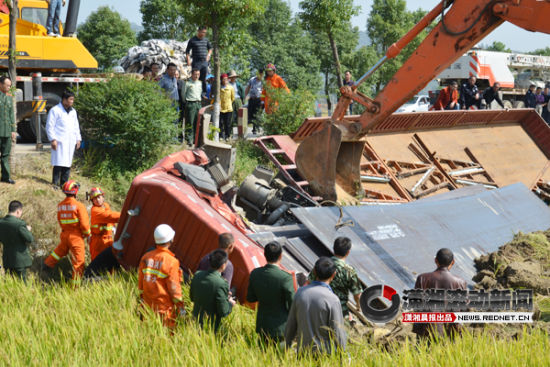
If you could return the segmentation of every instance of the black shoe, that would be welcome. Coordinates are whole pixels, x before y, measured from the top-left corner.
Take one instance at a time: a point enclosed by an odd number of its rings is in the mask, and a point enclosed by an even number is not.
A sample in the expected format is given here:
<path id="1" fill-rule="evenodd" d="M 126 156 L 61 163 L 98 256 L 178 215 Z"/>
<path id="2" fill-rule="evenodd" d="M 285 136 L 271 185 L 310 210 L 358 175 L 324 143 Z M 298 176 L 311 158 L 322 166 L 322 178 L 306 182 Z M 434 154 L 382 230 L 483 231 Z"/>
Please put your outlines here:
<path id="1" fill-rule="evenodd" d="M 15 181 L 11 179 L 7 179 L 9 180 L 3 180 L 1 181 L 7 183 L 11 184 L 15 184 Z"/>

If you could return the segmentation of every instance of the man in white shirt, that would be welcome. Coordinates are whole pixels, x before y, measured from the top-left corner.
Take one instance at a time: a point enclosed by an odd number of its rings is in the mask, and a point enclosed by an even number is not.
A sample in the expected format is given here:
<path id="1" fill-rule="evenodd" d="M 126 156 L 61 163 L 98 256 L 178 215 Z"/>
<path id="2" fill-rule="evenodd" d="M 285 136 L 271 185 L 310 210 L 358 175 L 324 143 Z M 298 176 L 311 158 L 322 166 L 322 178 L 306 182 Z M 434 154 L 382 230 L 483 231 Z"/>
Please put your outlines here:
<path id="1" fill-rule="evenodd" d="M 63 94 L 61 103 L 51 108 L 48 114 L 46 130 L 51 146 L 51 163 L 53 167 L 53 174 L 52 183 L 56 186 L 62 186 L 65 182 L 69 180 L 70 170 L 75 149 L 80 149 L 81 137 L 77 114 L 73 107 L 74 99 L 74 94 L 66 90 Z"/>

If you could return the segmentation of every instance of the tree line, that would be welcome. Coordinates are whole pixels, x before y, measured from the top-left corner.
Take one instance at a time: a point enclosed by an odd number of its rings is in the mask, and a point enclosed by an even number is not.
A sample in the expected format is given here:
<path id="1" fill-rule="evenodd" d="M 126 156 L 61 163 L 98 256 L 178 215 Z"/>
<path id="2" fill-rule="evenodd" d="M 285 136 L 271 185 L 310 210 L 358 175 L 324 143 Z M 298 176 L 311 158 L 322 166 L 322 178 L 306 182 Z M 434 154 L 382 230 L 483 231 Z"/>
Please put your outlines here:
<path id="1" fill-rule="evenodd" d="M 103 6 L 90 15 L 78 30 L 78 37 L 96 58 L 101 69 L 107 69 L 125 54 L 130 47 L 150 38 L 186 40 L 195 34 L 197 25 L 209 26 L 209 37 L 215 48 L 213 71 L 236 69 L 244 79 L 252 75 L 253 70 L 263 68 L 269 61 L 276 65 L 279 73 L 287 82 L 290 89 L 306 89 L 314 93 L 321 91 L 326 95 L 334 94 L 342 83 L 343 72 L 349 69 L 356 78 L 361 75 L 381 57 L 389 46 L 398 39 L 424 15 L 423 11 L 407 11 L 405 0 L 375 0 L 365 22 L 370 45 L 359 47 L 359 28 L 352 25 L 351 18 L 359 13 L 360 8 L 353 5 L 353 0 L 304 0 L 300 2 L 300 9 L 295 16 L 285 0 L 215 0 L 207 2 L 200 0 L 142 0 L 140 4 L 143 30 L 137 34 L 130 28 L 130 23 L 115 11 Z M 372 78 L 361 86 L 361 90 L 369 95 L 376 94 L 421 41 L 423 34 L 403 51 L 401 55 L 389 62 Z"/>

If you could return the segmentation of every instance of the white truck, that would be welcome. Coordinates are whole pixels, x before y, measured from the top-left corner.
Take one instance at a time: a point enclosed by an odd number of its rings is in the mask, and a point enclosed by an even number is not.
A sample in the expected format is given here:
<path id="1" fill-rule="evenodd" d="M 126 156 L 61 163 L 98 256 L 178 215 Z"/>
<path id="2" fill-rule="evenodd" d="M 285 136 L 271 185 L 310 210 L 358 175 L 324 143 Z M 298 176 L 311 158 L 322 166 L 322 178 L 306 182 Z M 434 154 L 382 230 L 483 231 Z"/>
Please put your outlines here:
<path id="1" fill-rule="evenodd" d="M 451 81 L 455 80 L 462 84 L 471 76 L 475 76 L 477 80 L 477 86 L 481 92 L 496 82 L 500 82 L 501 98 L 507 108 L 520 108 L 524 107 L 523 98 L 530 84 L 534 84 L 538 87 L 544 88 L 547 81 L 550 81 L 550 57 L 524 54 L 499 52 L 483 50 L 472 50 L 462 56 L 437 76 L 441 87 L 447 86 Z M 495 108 L 501 108 L 494 101 Z"/>

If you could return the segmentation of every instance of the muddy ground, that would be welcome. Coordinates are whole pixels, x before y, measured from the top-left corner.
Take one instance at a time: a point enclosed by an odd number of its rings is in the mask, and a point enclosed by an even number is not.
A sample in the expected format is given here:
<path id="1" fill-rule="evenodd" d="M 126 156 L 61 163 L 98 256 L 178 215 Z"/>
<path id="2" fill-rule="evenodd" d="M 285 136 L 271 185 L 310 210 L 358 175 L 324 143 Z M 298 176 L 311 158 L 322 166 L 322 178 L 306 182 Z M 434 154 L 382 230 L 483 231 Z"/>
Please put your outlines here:
<path id="1" fill-rule="evenodd" d="M 519 289 L 533 289 L 536 294 L 546 296 L 550 295 L 550 230 L 543 232 L 535 232 L 527 234 L 520 233 L 514 236 L 512 241 L 500 247 L 498 251 L 482 256 L 475 260 L 475 265 L 478 272 L 473 279 L 479 288 L 488 289 L 504 289 L 508 288 Z"/>

